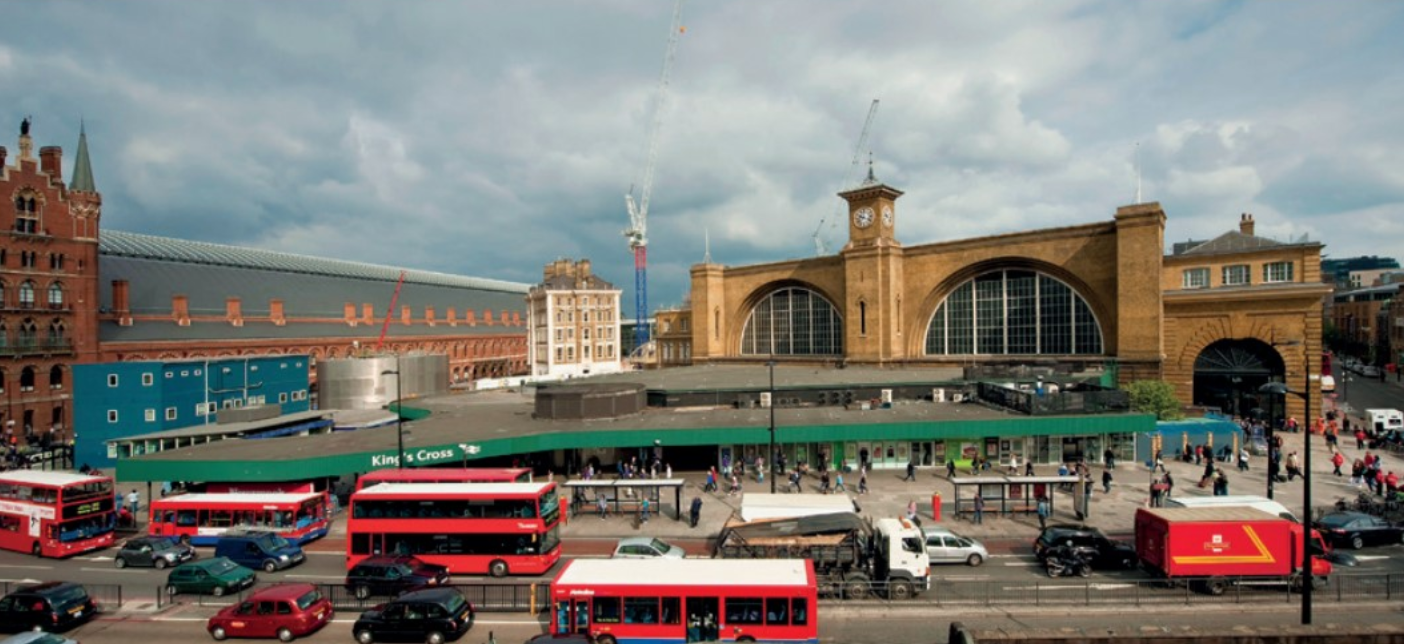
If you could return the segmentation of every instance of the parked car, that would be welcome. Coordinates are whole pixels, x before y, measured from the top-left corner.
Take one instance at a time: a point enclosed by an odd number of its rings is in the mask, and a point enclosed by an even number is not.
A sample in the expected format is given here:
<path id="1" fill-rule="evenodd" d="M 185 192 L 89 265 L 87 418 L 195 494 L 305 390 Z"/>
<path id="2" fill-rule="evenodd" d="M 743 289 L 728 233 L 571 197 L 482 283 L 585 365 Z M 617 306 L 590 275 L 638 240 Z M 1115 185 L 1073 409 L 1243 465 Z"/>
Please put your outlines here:
<path id="1" fill-rule="evenodd" d="M 124 568 L 128 566 L 151 567 L 162 569 L 192 560 L 197 556 L 193 547 L 169 537 L 151 536 L 128 539 L 116 554 L 114 562 L 117 568 Z"/>
<path id="2" fill-rule="evenodd" d="M 618 559 L 684 558 L 686 554 L 682 548 L 667 543 L 657 538 L 645 537 L 627 537 L 619 540 L 612 557 Z"/>
<path id="3" fill-rule="evenodd" d="M 334 613 L 333 606 L 311 583 L 290 583 L 275 585 L 258 590 L 243 601 L 225 608 L 207 621 L 207 630 L 214 640 L 223 640 L 229 637 L 276 637 L 284 643 L 315 632 L 331 621 Z"/>
<path id="4" fill-rule="evenodd" d="M 1366 365 L 1360 368 L 1360 376 L 1368 378 L 1379 378 L 1381 374 L 1380 368 L 1373 365 Z"/>
<path id="5" fill-rule="evenodd" d="M 1034 551 L 1042 564 L 1047 550 L 1055 546 L 1065 545 L 1075 548 L 1088 548 L 1094 553 L 1091 563 L 1094 568 L 1105 569 L 1129 569 L 1136 565 L 1138 558 L 1134 548 L 1127 544 L 1109 539 L 1096 528 L 1072 525 L 1051 525 L 1042 530 L 1034 543 Z"/>
<path id="6" fill-rule="evenodd" d="M 215 555 L 227 557 L 239 564 L 251 568 L 260 568 L 267 572 L 271 572 L 290 567 L 302 562 L 305 556 L 301 548 L 278 534 L 267 531 L 237 531 L 231 530 L 220 537 L 216 544 Z"/>
<path id="7" fill-rule="evenodd" d="M 0 599 L 0 631 L 11 632 L 38 630 L 63 631 L 90 620 L 98 611 L 98 606 L 83 586 L 70 582 L 47 582 L 34 585 L 22 586 Z"/>
<path id="8" fill-rule="evenodd" d="M 168 574 L 166 590 L 169 595 L 184 593 L 209 594 L 220 596 L 230 592 L 236 592 L 253 585 L 258 578 L 253 570 L 240 565 L 225 557 L 215 557 L 210 559 L 189 562 L 174 569 Z"/>
<path id="9" fill-rule="evenodd" d="M 979 566 L 989 556 L 986 548 L 977 540 L 959 535 L 944 528 L 936 527 L 924 529 L 926 540 L 926 549 L 931 563 L 963 563 L 972 566 Z"/>
<path id="10" fill-rule="evenodd" d="M 10 637 L 0 640 L 0 644 L 81 644 L 76 640 L 55 634 L 39 631 L 31 631 L 10 636 Z"/>
<path id="11" fill-rule="evenodd" d="M 447 566 L 430 564 L 412 556 L 374 556 L 358 562 L 346 575 L 346 587 L 359 599 L 364 599 L 372 595 L 388 594 L 393 595 L 409 590 L 416 590 L 424 587 L 448 584 L 450 577 Z"/>
<path id="12" fill-rule="evenodd" d="M 352 632 L 358 643 L 367 644 L 377 641 L 411 641 L 438 644 L 459 639 L 472 627 L 475 613 L 471 604 L 454 588 L 442 587 L 408 592 L 389 602 L 362 613 L 353 625 Z"/>
<path id="13" fill-rule="evenodd" d="M 1359 549 L 1366 546 L 1385 545 L 1404 543 L 1404 524 L 1395 524 L 1383 518 L 1359 512 L 1331 512 L 1312 524 L 1332 546 Z"/>

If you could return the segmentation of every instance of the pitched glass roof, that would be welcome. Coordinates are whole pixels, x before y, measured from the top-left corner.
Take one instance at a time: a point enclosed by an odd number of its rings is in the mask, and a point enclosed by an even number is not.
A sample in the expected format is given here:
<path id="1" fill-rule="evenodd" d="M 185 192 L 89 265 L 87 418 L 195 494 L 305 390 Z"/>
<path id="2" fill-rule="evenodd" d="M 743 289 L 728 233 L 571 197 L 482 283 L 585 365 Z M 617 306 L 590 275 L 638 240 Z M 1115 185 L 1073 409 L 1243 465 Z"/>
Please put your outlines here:
<path id="1" fill-rule="evenodd" d="M 276 271 L 395 282 L 399 279 L 400 268 L 351 261 L 322 258 L 273 251 L 107 230 L 100 236 L 100 253 L 105 255 Z M 529 291 L 529 284 L 406 269 L 405 282 L 410 283 L 522 293 Z"/>

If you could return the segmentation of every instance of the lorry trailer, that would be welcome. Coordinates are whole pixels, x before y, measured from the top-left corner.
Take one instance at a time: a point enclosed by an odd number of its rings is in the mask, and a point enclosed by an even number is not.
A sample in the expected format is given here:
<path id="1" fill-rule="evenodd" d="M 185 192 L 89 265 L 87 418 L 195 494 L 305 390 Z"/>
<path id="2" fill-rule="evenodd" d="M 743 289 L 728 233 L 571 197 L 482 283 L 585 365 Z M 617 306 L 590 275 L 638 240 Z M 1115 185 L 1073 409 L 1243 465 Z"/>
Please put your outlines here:
<path id="1" fill-rule="evenodd" d="M 1300 587 L 1304 525 L 1249 507 L 1205 507 L 1201 508 L 1140 508 L 1135 517 L 1135 550 L 1144 567 L 1166 579 L 1188 583 L 1193 590 L 1219 596 L 1231 585 L 1287 584 Z M 1311 580 L 1314 585 L 1323 585 L 1331 571 L 1331 564 L 1321 557 L 1329 552 L 1317 531 L 1312 530 Z"/>

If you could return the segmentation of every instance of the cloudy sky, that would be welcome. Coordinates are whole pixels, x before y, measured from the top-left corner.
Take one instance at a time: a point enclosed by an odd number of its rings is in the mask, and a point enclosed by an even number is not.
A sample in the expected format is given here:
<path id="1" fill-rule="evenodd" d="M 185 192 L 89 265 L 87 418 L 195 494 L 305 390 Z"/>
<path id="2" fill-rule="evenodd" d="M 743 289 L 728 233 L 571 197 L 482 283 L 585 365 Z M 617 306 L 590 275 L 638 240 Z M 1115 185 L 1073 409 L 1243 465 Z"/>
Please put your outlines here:
<path id="1" fill-rule="evenodd" d="M 1159 200 L 1168 214 L 1167 244 L 1235 229 L 1240 212 L 1254 212 L 1260 236 L 1324 241 L 1330 256 L 1404 253 L 1404 3 L 1351 1 L 1165 2 L 1138 1 L 912 2 L 691 0 L 687 3 L 662 125 L 649 221 L 650 304 L 664 307 L 684 300 L 688 267 L 702 259 L 707 234 L 714 261 L 735 265 L 815 255 L 814 232 L 837 251 L 846 233 L 834 194 L 849 181 L 853 153 L 872 99 L 881 101 L 868 143 L 879 179 L 906 192 L 898 207 L 898 238 L 909 245 L 1108 219 L 1135 199 L 1138 143 L 1144 201 Z M 547 260 L 587 257 L 632 300 L 632 259 L 621 232 L 628 224 L 623 195 L 644 176 L 648 135 L 674 0 L 460 2 L 58 1 L 6 3 L 0 34 L 0 142 L 12 148 L 21 117 L 32 113 L 37 145 L 63 145 L 71 164 L 81 117 L 86 122 L 106 228 L 533 283 Z"/>

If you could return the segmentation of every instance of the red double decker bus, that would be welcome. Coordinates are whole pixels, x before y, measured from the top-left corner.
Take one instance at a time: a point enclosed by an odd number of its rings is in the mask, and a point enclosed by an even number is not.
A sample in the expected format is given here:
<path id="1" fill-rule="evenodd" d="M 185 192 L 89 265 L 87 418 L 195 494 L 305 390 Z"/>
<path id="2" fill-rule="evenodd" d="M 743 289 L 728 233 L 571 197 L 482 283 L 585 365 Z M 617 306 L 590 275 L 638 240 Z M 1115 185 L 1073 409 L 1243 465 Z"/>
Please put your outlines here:
<path id="1" fill-rule="evenodd" d="M 347 569 L 374 555 L 413 555 L 429 563 L 447 566 L 452 574 L 531 575 L 541 574 L 553 567 L 560 558 L 559 536 L 560 506 L 555 483 L 384 483 L 354 493 L 349 504 Z"/>
<path id="2" fill-rule="evenodd" d="M 360 490 L 383 483 L 528 483 L 532 481 L 532 471 L 528 468 L 428 468 L 398 469 L 393 468 L 371 471 L 358 477 L 356 490 Z"/>
<path id="3" fill-rule="evenodd" d="M 818 643 L 816 578 L 811 560 L 762 560 L 662 559 L 632 560 L 571 560 L 552 583 L 553 617 L 551 627 L 552 636 L 579 635 L 599 644 L 631 644 L 711 641 Z"/>
<path id="4" fill-rule="evenodd" d="M 328 497 L 327 492 L 285 493 L 195 493 L 170 496 L 153 501 L 150 505 L 149 530 L 152 535 L 177 537 L 192 544 L 213 546 L 224 533 L 235 528 L 269 530 L 294 543 L 302 544 L 324 536 L 330 527 L 327 513 Z"/>
<path id="5" fill-rule="evenodd" d="M 0 548 L 47 557 L 65 557 L 109 546 L 113 543 L 116 516 L 113 478 L 62 472 L 24 470 L 0 473 Z"/>

